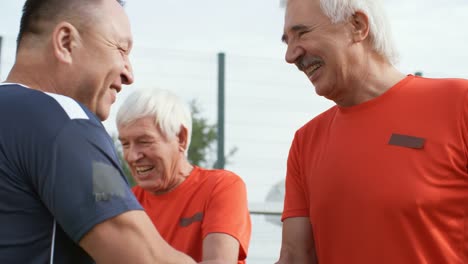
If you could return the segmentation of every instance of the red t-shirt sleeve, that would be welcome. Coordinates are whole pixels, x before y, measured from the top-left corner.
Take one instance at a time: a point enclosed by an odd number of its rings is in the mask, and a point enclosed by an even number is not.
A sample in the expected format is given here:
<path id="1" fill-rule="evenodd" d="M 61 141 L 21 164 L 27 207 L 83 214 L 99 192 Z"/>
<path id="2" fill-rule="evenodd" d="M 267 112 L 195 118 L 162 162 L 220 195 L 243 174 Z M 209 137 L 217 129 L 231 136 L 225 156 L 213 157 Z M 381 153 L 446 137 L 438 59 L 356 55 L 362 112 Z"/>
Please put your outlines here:
<path id="1" fill-rule="evenodd" d="M 463 110 L 461 121 L 462 132 L 462 136 L 464 141 L 464 145 L 466 161 L 466 167 L 468 170 L 468 89 L 465 93 L 464 99 L 463 102 L 463 107 L 462 112 Z"/>
<path id="2" fill-rule="evenodd" d="M 285 195 L 284 208 L 282 216 L 282 221 L 287 218 L 294 217 L 309 216 L 308 201 L 306 193 L 304 179 L 300 165 L 300 159 L 303 158 L 300 152 L 300 143 L 299 130 L 295 135 L 292 145 L 290 149 L 287 164 L 287 169 L 285 189 Z"/>
<path id="3" fill-rule="evenodd" d="M 240 177 L 228 171 L 219 171 L 223 174 L 218 180 L 214 187 L 208 202 L 202 226 L 202 235 L 204 239 L 210 233 L 225 233 L 237 239 L 240 245 L 239 254 L 239 260 L 246 259 L 251 233 L 251 222 L 248 209 L 246 188 L 244 183 Z"/>

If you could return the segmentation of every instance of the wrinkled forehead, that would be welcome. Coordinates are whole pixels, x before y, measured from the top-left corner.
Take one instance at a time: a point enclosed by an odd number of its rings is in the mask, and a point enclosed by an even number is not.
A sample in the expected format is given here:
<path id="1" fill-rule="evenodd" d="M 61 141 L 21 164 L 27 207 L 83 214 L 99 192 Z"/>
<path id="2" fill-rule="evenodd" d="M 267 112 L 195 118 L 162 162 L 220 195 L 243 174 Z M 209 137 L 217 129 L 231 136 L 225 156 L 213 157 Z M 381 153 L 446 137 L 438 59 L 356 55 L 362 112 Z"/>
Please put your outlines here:
<path id="1" fill-rule="evenodd" d="M 157 124 L 156 125 L 155 119 L 151 116 L 142 116 L 144 117 L 139 117 L 135 119 L 130 120 L 127 122 L 122 124 L 118 124 L 117 127 L 119 135 L 119 140 L 125 139 L 136 138 L 145 136 L 149 134 L 161 134 L 161 130 Z"/>
<path id="2" fill-rule="evenodd" d="M 287 0 L 286 4 L 284 26 L 284 32 L 287 32 L 298 25 L 306 25 L 311 26 L 314 24 L 329 20 L 327 16 L 323 12 L 320 6 L 320 0 Z"/>

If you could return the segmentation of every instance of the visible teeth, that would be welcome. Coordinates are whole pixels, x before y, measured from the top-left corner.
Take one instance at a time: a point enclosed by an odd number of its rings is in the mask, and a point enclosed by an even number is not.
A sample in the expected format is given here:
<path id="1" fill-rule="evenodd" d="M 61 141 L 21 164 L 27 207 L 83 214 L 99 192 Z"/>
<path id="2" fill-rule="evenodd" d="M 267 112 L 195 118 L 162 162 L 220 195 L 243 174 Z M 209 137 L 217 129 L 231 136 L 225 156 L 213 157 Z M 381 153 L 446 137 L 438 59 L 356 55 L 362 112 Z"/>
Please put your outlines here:
<path id="1" fill-rule="evenodd" d="M 151 166 L 142 166 L 140 167 L 136 167 L 137 174 L 138 173 L 144 173 L 149 171 L 153 169 L 155 167 Z"/>
<path id="2" fill-rule="evenodd" d="M 305 71 L 308 76 L 312 76 L 318 68 L 319 69 L 322 65 L 321 63 L 317 63 L 307 68 L 306 71 Z"/>

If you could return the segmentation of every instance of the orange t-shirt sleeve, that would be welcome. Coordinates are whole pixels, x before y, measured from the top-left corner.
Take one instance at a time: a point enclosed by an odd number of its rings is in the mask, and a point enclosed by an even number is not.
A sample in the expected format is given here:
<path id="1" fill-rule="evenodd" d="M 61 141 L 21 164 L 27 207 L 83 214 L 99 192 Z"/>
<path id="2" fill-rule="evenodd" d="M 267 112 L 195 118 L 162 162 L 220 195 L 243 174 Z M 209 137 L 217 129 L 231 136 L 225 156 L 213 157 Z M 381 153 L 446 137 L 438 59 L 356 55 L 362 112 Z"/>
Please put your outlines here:
<path id="1" fill-rule="evenodd" d="M 300 159 L 303 158 L 300 153 L 300 143 L 299 130 L 295 135 L 293 142 L 290 149 L 287 164 L 287 170 L 285 188 L 285 195 L 284 208 L 282 216 L 282 221 L 287 218 L 296 217 L 309 216 L 308 201 L 305 188 L 304 190 L 305 185 L 306 186 L 301 172 L 300 163 Z"/>
<path id="2" fill-rule="evenodd" d="M 467 164 L 466 165 L 467 170 L 468 168 L 468 89 L 466 93 L 465 91 L 465 95 L 463 103 L 463 111 L 461 120 L 462 124 L 462 136 L 464 141 L 464 145 L 466 160 Z"/>
<path id="3" fill-rule="evenodd" d="M 251 222 L 248 209 L 246 188 L 244 183 L 241 178 L 227 171 L 224 171 L 220 173 L 230 173 L 221 176 L 219 180 L 214 187 L 207 206 L 202 226 L 202 235 L 204 239 L 210 233 L 225 233 L 237 239 L 240 245 L 239 254 L 239 260 L 246 259 L 251 233 Z"/>

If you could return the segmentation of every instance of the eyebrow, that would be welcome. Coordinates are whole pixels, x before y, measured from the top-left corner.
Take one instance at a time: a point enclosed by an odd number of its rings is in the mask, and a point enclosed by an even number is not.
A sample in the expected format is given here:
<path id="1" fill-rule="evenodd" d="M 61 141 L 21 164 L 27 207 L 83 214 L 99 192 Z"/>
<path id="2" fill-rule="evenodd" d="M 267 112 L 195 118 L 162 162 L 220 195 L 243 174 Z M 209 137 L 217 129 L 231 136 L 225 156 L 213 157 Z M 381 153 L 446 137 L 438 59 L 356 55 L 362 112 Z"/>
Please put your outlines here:
<path id="1" fill-rule="evenodd" d="M 291 31 L 294 33 L 310 28 L 303 24 L 298 24 L 293 26 L 288 30 Z M 282 42 L 287 44 L 288 40 L 286 33 L 282 35 L 281 40 Z"/>

